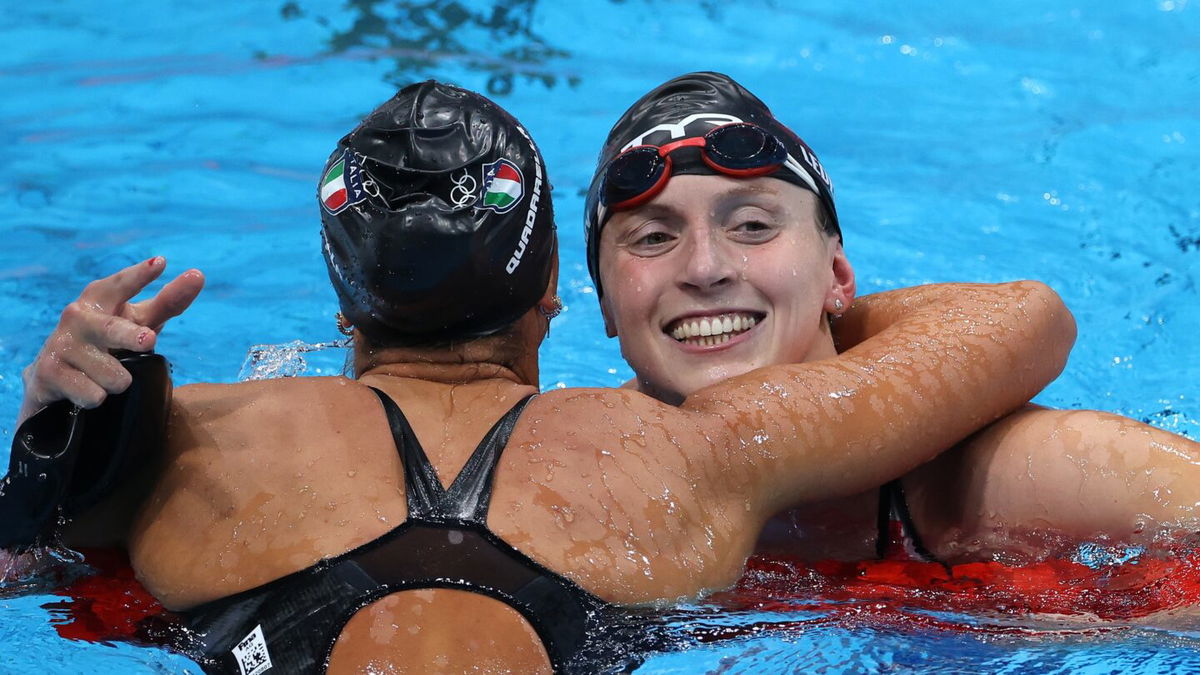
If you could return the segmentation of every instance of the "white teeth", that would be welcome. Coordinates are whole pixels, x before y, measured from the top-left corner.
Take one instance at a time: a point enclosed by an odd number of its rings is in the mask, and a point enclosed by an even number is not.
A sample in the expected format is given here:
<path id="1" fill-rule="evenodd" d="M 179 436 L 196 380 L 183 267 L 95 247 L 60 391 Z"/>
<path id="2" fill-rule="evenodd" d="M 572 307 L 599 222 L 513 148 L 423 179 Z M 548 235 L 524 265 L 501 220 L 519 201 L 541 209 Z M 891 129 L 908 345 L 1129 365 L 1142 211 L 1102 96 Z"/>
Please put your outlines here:
<path id="1" fill-rule="evenodd" d="M 678 341 L 691 340 L 695 345 L 710 346 L 727 342 L 732 335 L 748 330 L 756 324 L 755 318 L 747 314 L 736 313 L 719 316 L 694 319 L 680 322 L 671 332 L 671 336 Z"/>

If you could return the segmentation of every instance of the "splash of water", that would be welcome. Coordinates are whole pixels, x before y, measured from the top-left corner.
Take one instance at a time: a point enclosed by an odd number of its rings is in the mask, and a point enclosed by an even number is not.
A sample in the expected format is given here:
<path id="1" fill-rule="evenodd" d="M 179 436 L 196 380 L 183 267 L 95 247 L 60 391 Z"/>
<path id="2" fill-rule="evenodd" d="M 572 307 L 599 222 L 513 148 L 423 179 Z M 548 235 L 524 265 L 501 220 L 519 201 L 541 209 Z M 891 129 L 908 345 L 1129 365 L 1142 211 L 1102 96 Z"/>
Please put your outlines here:
<path id="1" fill-rule="evenodd" d="M 282 344 L 266 344 L 251 346 L 239 370 L 238 381 L 261 380 L 301 376 L 308 372 L 309 364 L 304 355 L 332 349 L 348 349 L 351 344 L 350 339 L 330 342 L 308 343 L 298 340 Z M 347 373 L 350 355 L 348 351 L 342 370 L 342 374 Z"/>
<path id="2" fill-rule="evenodd" d="M 92 569 L 84 562 L 84 555 L 57 542 L 48 546 L 36 547 L 23 552 L 0 551 L 0 597 L 11 597 L 63 585 L 78 577 L 91 573 Z"/>

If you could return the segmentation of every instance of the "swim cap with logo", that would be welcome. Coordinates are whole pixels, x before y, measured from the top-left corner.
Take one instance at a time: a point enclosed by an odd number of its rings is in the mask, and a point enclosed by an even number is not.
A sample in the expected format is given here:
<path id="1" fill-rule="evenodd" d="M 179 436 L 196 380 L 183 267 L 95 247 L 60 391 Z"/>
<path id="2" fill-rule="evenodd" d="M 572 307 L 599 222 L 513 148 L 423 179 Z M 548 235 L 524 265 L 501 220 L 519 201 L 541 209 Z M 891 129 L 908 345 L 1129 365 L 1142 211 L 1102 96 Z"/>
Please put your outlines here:
<path id="1" fill-rule="evenodd" d="M 555 230 L 549 185 L 541 155 L 527 132 L 513 117 L 484 96 L 449 85 L 430 81 L 407 86 L 373 112 L 341 140 L 327 162 L 318 188 L 325 259 L 344 316 L 374 341 L 391 336 L 419 340 L 442 341 L 484 336 L 502 330 L 534 306 L 547 290 L 555 253 Z"/>
<path id="2" fill-rule="evenodd" d="M 612 128 L 602 149 L 588 193 L 585 214 L 585 230 L 588 268 L 598 295 L 603 295 L 599 275 L 599 250 L 601 230 L 611 214 L 602 202 L 601 193 L 607 168 L 614 158 L 626 150 L 639 145 L 661 146 L 682 138 L 699 137 L 716 127 L 737 122 L 751 123 L 765 129 L 782 143 L 795 170 L 784 166 L 769 176 L 792 183 L 816 193 L 825 211 L 828 232 L 841 238 L 833 196 L 833 186 L 815 154 L 797 135 L 775 117 L 762 101 L 727 75 L 713 72 L 697 72 L 674 78 L 649 92 L 631 106 Z M 672 152 L 672 175 L 685 174 L 720 175 L 717 171 L 701 160 L 698 148 L 685 148 Z"/>

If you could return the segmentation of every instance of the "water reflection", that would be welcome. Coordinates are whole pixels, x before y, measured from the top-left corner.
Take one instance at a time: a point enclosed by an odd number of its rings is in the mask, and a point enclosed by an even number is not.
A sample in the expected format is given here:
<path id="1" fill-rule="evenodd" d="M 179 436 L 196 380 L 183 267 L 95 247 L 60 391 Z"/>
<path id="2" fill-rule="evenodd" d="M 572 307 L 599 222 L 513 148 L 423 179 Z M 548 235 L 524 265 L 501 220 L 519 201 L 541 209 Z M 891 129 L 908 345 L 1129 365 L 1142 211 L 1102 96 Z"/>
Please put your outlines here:
<path id="1" fill-rule="evenodd" d="M 532 30 L 537 0 L 495 0 L 470 7 L 455 0 L 435 0 L 423 2 L 395 0 L 349 0 L 343 5 L 342 14 L 354 17 L 348 29 L 339 28 L 347 23 L 344 15 L 335 18 L 310 7 L 319 3 L 290 0 L 279 9 L 284 20 L 311 20 L 332 29 L 328 44 L 333 54 L 363 49 L 379 52 L 381 57 L 394 60 L 394 69 L 386 76 L 389 83 L 398 86 L 437 75 L 449 61 L 487 75 L 486 91 L 491 96 L 503 96 L 510 92 L 518 81 L 539 83 L 550 89 L 564 83 L 573 88 L 580 78 L 554 70 L 551 62 L 569 56 L 569 52 L 550 44 Z"/>

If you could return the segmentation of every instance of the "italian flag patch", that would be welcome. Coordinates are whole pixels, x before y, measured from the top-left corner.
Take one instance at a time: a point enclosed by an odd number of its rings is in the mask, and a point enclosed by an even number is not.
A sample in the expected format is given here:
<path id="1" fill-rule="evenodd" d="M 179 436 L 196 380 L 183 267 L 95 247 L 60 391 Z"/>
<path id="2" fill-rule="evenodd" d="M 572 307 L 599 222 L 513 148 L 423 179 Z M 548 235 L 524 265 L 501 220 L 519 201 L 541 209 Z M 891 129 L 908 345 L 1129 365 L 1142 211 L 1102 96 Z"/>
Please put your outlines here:
<path id="1" fill-rule="evenodd" d="M 504 213 L 512 209 L 524 195 L 523 177 L 517 166 L 507 159 L 500 159 L 494 162 L 485 164 L 483 168 L 483 181 L 484 191 L 482 196 L 476 204 L 476 208 L 486 208 L 500 213 Z"/>
<path id="2" fill-rule="evenodd" d="M 323 207 L 331 214 L 336 215 L 350 205 L 362 201 L 366 196 L 361 179 L 361 168 L 354 154 L 348 149 L 343 151 L 342 156 L 330 165 L 322 178 L 319 197 Z"/>

